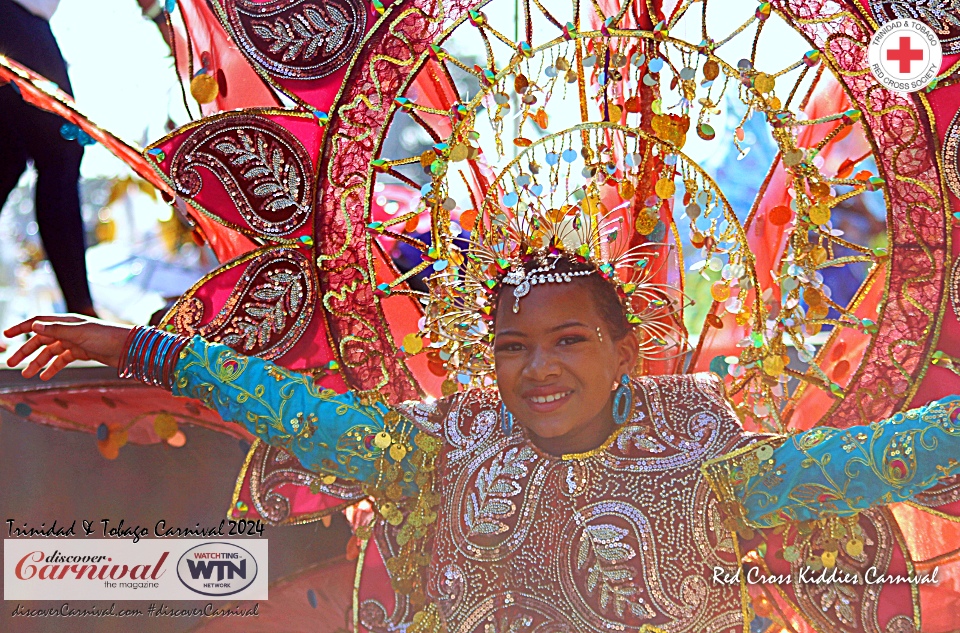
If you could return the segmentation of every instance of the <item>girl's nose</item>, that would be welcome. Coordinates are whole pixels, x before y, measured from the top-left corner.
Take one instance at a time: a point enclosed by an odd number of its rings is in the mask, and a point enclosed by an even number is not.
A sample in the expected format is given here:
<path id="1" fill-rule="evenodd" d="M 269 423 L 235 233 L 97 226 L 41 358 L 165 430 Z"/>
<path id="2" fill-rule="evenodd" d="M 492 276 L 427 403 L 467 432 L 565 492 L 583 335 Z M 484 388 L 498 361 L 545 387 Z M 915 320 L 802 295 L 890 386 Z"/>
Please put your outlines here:
<path id="1" fill-rule="evenodd" d="M 559 374 L 559 364 L 555 355 L 539 346 L 535 346 L 530 355 L 527 363 L 524 368 L 525 377 L 533 381 L 542 382 L 549 378 Z"/>

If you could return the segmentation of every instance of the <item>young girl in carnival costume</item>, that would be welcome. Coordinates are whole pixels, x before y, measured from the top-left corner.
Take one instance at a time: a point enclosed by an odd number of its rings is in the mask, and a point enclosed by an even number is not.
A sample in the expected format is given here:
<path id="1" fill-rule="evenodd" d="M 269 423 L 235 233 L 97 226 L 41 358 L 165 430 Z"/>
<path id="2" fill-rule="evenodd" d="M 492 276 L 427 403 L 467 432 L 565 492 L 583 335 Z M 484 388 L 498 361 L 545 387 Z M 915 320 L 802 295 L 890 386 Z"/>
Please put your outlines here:
<path id="1" fill-rule="evenodd" d="M 791 380 L 839 397 L 844 389 L 814 367 L 811 339 L 824 323 L 876 335 L 874 322 L 835 302 L 818 271 L 839 238 L 829 221 L 833 206 L 884 183 L 822 173 L 814 156 L 863 116 L 858 110 L 800 119 L 775 96 L 776 75 L 757 71 L 755 55 L 734 66 L 723 61 L 712 39 L 693 46 L 669 36 L 684 10 L 648 24 L 627 6 L 604 11 L 602 3 L 592 8 L 590 32 L 539 9 L 563 34 L 535 47 L 531 22 L 506 65 L 498 70 L 487 37 L 495 32 L 485 14 L 449 5 L 417 6 L 430 28 L 442 23 L 479 29 L 488 45 L 488 67 L 477 66 L 481 91 L 445 110 L 419 102 L 442 99 L 420 85 L 419 101 L 398 94 L 392 107 L 425 121 L 442 115 L 440 142 L 413 160 L 375 158 L 366 171 L 411 181 L 399 168 L 418 161 L 426 176 L 419 211 L 366 225 L 369 233 L 414 241 L 389 227 L 429 215 L 430 241 L 415 272 L 432 268 L 424 293 L 409 289 L 411 273 L 377 284 L 335 264 L 370 247 L 317 232 L 316 263 L 331 279 L 323 303 L 331 323 L 353 309 L 332 288 L 346 279 L 375 302 L 410 293 L 426 307 L 419 333 L 404 338 L 404 353 L 416 354 L 426 343 L 449 373 L 441 400 L 395 401 L 390 382 L 407 379 L 377 349 L 375 325 L 337 334 L 341 360 L 383 381 L 340 394 L 315 376 L 235 351 L 252 347 L 237 327 L 222 344 L 149 327 L 128 328 L 73 316 L 39 316 L 8 329 L 6 335 L 35 334 L 10 360 L 13 365 L 40 350 L 23 374 L 47 379 L 75 359 L 93 359 L 118 368 L 121 374 L 199 401 L 297 459 L 327 495 L 355 491 L 374 500 L 377 521 L 357 532 L 363 543 L 375 543 L 395 594 L 360 577 L 354 623 L 370 631 L 743 631 L 754 623 L 842 630 L 910 631 L 918 628 L 917 585 L 937 580 L 913 569 L 882 506 L 953 490 L 960 465 L 960 398 L 950 396 L 872 423 L 791 434 L 746 432 L 743 425 L 776 431 L 783 405 L 801 393 Z M 183 195 L 200 196 L 201 166 L 218 176 L 242 214 L 253 199 L 288 218 L 248 222 L 274 238 L 302 227 L 300 189 L 282 148 L 304 117 L 291 115 L 283 133 L 266 134 L 284 121 L 278 112 L 247 112 L 211 119 L 200 138 L 192 127 L 157 143 L 147 154 Z M 740 82 L 740 100 L 767 118 L 783 156 L 777 177 L 794 201 L 768 210 L 771 225 L 795 224 L 779 257 L 758 251 L 711 176 L 682 150 L 698 101 L 709 115 L 720 101 L 708 89 L 718 78 Z M 728 387 L 717 373 L 682 373 L 688 348 L 686 287 L 673 213 L 675 182 L 682 181 L 692 244 L 705 254 L 698 266 L 714 301 L 701 335 L 727 327 L 746 335 Z M 483 157 L 502 156 L 510 108 L 522 113 L 512 144 L 519 149 L 494 168 Z M 681 99 L 679 114 L 663 113 L 664 80 L 670 77 Z M 434 70 L 455 58 L 434 45 L 416 58 Z M 773 310 L 759 290 L 776 271 L 783 302 Z M 170 323 L 190 323 L 198 300 L 187 296 Z M 405 25 L 399 4 L 383 15 L 384 28 Z M 695 130 L 706 141 L 716 134 L 701 111 Z M 354 233 L 333 211 L 323 227 Z M 800 136 L 829 123 L 821 145 Z M 771 13 L 764 3 L 753 19 L 762 26 Z M 794 67 L 812 69 L 818 61 L 809 54 Z M 469 199 L 475 211 L 461 214 L 458 199 Z M 807 373 L 789 369 L 796 362 L 811 365 Z M 791 269 L 779 277 L 783 253 Z"/>
<path id="2" fill-rule="evenodd" d="M 842 430 L 820 427 L 793 437 L 744 433 L 717 375 L 631 376 L 638 360 L 639 341 L 613 285 L 593 263 L 582 263 L 559 248 L 519 259 L 497 286 L 493 344 L 497 386 L 471 389 L 431 403 L 410 402 L 388 408 L 321 388 L 313 380 L 258 358 L 242 356 L 222 345 L 142 327 L 130 329 L 78 317 L 37 317 L 13 327 L 8 334 L 36 333 L 14 356 L 14 362 L 42 348 L 23 373 L 48 378 L 73 359 L 92 359 L 120 368 L 121 373 L 199 400 L 271 444 L 292 452 L 308 469 L 332 478 L 366 482 L 387 525 L 378 536 L 396 550 L 386 562 L 398 591 L 408 591 L 418 610 L 413 630 L 500 631 L 519 621 L 525 630 L 582 631 L 614 626 L 651 631 L 740 631 L 744 625 L 745 578 L 739 557 L 787 524 L 807 525 L 808 534 L 791 543 L 763 575 L 791 577 L 789 563 L 803 557 L 833 568 L 839 556 L 863 574 L 874 562 L 874 578 L 907 572 L 882 555 L 868 507 L 909 499 L 960 470 L 960 397 L 947 398 L 876 423 Z M 354 446 L 375 429 L 375 460 L 358 459 Z M 898 584 L 874 587 L 881 596 L 898 591 Z M 365 604 L 367 618 L 375 622 L 376 604 Z M 852 591 L 871 590 L 853 582 Z M 427 540 L 422 551 L 411 544 Z"/>

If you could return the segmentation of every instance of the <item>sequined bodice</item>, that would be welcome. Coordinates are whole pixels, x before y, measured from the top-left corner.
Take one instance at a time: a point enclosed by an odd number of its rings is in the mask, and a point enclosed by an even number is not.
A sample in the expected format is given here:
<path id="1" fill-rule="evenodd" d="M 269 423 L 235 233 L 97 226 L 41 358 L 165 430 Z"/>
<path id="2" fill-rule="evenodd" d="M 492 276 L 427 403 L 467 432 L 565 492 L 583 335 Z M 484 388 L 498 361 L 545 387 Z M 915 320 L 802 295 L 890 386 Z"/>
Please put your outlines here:
<path id="1" fill-rule="evenodd" d="M 446 445 L 440 463 L 438 486 L 442 495 L 427 592 L 440 611 L 449 633 L 527 631 L 634 631 L 648 625 L 668 631 L 738 631 L 742 629 L 740 586 L 713 582 L 715 566 L 734 573 L 738 567 L 730 534 L 721 526 L 716 507 L 717 500 L 700 471 L 701 463 L 736 446 L 743 432 L 715 377 L 699 375 L 639 379 L 634 385 L 635 406 L 632 418 L 604 447 L 587 455 L 562 459 L 540 453 L 520 432 L 505 437 L 499 424 L 499 400 L 495 391 L 475 391 L 455 403 L 443 420 Z"/>

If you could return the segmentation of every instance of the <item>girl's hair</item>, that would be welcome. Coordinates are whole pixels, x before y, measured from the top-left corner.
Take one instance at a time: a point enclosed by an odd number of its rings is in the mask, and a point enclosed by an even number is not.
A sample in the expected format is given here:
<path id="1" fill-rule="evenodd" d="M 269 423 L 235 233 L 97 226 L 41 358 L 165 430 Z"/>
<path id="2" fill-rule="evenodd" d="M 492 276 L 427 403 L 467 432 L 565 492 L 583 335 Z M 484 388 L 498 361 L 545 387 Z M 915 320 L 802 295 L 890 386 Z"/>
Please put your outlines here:
<path id="1" fill-rule="evenodd" d="M 595 265 L 561 257 L 550 272 L 556 273 L 591 271 L 591 274 L 573 277 L 571 281 L 563 284 L 577 284 L 587 288 L 601 317 L 607 325 L 615 341 L 621 340 L 633 329 L 626 316 L 626 310 L 613 284 L 603 277 Z M 513 286 L 504 286 L 502 276 L 499 282 L 494 308 L 494 315 L 496 315 L 505 289 L 509 300 L 513 301 L 512 290 Z M 536 258 L 524 263 L 523 267 L 528 273 L 542 265 Z"/>

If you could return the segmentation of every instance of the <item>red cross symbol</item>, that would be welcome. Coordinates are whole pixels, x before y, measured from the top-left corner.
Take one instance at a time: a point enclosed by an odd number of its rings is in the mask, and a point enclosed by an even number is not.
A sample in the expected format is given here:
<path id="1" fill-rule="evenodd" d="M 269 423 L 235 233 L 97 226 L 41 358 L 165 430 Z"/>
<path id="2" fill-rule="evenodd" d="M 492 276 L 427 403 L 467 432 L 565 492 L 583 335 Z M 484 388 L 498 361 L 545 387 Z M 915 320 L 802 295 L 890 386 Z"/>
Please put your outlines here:
<path id="1" fill-rule="evenodd" d="M 908 35 L 899 37 L 899 49 L 887 49 L 886 55 L 889 61 L 899 61 L 899 73 L 909 75 L 912 61 L 922 61 L 924 57 L 924 53 L 922 49 L 912 49 L 910 45 L 911 39 Z"/>

